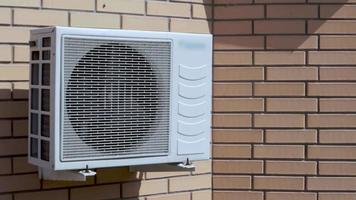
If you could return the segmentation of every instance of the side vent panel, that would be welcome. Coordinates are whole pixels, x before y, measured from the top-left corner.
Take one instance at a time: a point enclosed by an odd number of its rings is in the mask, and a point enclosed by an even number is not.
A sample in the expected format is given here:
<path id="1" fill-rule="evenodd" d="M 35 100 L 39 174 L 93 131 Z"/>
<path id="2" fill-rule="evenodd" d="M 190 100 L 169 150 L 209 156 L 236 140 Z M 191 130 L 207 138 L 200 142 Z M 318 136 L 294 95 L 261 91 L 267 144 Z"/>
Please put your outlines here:
<path id="1" fill-rule="evenodd" d="M 30 106 L 29 125 L 30 135 L 29 133 L 30 141 L 30 157 L 39 160 L 48 162 L 50 159 L 50 115 L 51 110 L 50 109 L 51 104 L 50 95 L 50 84 L 51 76 L 50 78 L 51 62 L 51 37 L 46 36 L 30 42 L 30 53 L 31 57 L 30 68 Z"/>

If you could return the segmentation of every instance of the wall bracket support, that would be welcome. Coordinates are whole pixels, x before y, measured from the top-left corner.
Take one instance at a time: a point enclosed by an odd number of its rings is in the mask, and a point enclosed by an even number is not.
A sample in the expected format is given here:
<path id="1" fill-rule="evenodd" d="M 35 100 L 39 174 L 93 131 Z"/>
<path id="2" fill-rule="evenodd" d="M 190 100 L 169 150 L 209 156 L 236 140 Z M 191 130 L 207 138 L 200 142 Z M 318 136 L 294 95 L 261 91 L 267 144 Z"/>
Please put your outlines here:
<path id="1" fill-rule="evenodd" d="M 89 176 L 95 176 L 97 172 L 87 169 L 79 171 L 67 170 L 59 171 L 55 171 L 51 169 L 43 168 L 39 168 L 38 170 L 40 179 L 51 180 L 71 181 L 86 181 L 86 178 Z"/>

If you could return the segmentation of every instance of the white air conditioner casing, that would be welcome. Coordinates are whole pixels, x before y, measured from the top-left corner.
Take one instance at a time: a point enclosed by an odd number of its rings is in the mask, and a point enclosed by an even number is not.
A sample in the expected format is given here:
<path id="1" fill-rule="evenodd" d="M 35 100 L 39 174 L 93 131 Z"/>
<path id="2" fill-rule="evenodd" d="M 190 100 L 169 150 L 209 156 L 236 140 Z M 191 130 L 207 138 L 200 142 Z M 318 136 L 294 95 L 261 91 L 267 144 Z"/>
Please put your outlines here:
<path id="1" fill-rule="evenodd" d="M 121 30 L 57 27 L 31 30 L 30 43 L 30 65 L 29 148 L 29 162 L 42 168 L 56 170 L 93 169 L 95 168 L 184 162 L 187 158 L 191 161 L 209 159 L 211 139 L 212 36 L 208 34 L 198 34 Z"/>

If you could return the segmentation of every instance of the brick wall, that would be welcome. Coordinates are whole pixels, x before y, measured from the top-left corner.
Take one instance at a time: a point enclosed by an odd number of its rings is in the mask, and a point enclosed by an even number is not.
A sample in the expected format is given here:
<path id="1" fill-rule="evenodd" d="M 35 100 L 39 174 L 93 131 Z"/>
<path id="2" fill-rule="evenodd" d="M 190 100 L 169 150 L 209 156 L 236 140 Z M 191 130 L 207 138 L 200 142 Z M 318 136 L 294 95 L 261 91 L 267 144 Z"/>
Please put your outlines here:
<path id="1" fill-rule="evenodd" d="M 210 199 L 211 171 L 210 162 L 197 162 L 197 172 L 160 172 L 130 173 L 127 168 L 97 169 L 98 176 L 85 182 L 42 181 L 37 179 L 36 169 L 26 162 L 27 146 L 28 39 L 31 28 L 53 25 L 204 33 L 213 32 L 214 38 L 213 165 L 213 200 L 253 200 L 282 200 L 286 199 L 305 200 L 351 200 L 356 199 L 356 31 L 356 0 L 214 0 L 214 8 L 209 0 L 177 0 L 173 1 L 135 0 L 0 0 L 0 200 L 56 199 L 60 200 L 79 199 L 136 199 L 151 200 L 155 199 L 204 200 Z"/>
<path id="2" fill-rule="evenodd" d="M 213 123 L 213 194 L 214 200 L 283 200 L 287 199 L 298 200 L 356 200 L 356 47 L 356 1 L 352 0 L 215 0 L 214 11 L 214 93 L 213 108 L 214 112 Z"/>
<path id="3" fill-rule="evenodd" d="M 130 173 L 127 168 L 98 169 L 96 177 L 84 182 L 40 181 L 37 177 L 36 168 L 27 163 L 27 106 L 28 84 L 28 51 L 29 29 L 34 28 L 55 25 L 85 27 L 116 28 L 128 29 L 206 33 L 210 33 L 211 2 L 204 0 L 178 0 L 174 1 L 134 0 L 0 0 L 0 200 L 39 200 L 121 199 L 160 200 L 203 200 L 210 199 L 211 193 L 211 161 L 196 162 L 197 170 L 193 172 L 162 172 Z"/>

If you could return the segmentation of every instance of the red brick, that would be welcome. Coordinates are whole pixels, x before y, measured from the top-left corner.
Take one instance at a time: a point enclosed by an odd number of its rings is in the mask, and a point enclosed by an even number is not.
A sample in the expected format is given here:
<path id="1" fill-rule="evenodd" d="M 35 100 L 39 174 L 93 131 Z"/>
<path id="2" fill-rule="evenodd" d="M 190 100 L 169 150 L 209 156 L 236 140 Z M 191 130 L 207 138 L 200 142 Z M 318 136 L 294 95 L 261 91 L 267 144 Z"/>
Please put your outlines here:
<path id="1" fill-rule="evenodd" d="M 336 129 L 334 130 L 320 130 L 319 135 L 319 137 L 320 143 L 339 144 L 356 144 L 356 130 L 340 130 Z"/>
<path id="2" fill-rule="evenodd" d="M 219 143 L 258 143 L 262 142 L 263 136 L 262 130 L 256 129 L 245 129 L 241 130 L 235 129 L 213 129 L 213 141 Z"/>
<path id="3" fill-rule="evenodd" d="M 170 31 L 174 32 L 193 33 L 210 33 L 212 30 L 212 24 L 210 21 L 204 20 L 196 20 L 198 19 L 191 20 L 193 19 L 172 18 L 170 22 Z"/>
<path id="4" fill-rule="evenodd" d="M 312 20 L 308 21 L 308 33 L 313 34 L 352 34 L 356 33 L 356 21 L 352 20 Z"/>
<path id="5" fill-rule="evenodd" d="M 324 190 L 329 191 L 327 190 L 340 191 L 356 191 L 356 178 L 352 177 L 308 177 L 307 182 L 307 189 L 310 190 Z"/>
<path id="6" fill-rule="evenodd" d="M 263 192 L 255 191 L 214 191 L 213 195 L 213 199 L 216 200 L 263 200 Z"/>
<path id="7" fill-rule="evenodd" d="M 241 174 L 261 174 L 263 171 L 263 161 L 255 160 L 214 160 L 213 163 L 213 172 L 216 173 L 222 173 Z"/>
<path id="8" fill-rule="evenodd" d="M 213 157 L 216 158 L 251 158 L 251 146 L 249 145 L 228 145 L 230 144 L 224 145 L 220 144 L 216 144 L 212 146 L 213 152 Z"/>
<path id="9" fill-rule="evenodd" d="M 263 49 L 264 47 L 264 38 L 260 36 L 215 36 L 214 39 L 214 49 L 217 50 L 239 50 L 258 49 Z"/>
<path id="10" fill-rule="evenodd" d="M 29 165 L 28 158 L 26 157 L 14 157 L 13 160 L 13 172 L 16 173 L 22 173 L 37 172 L 37 166 L 30 164 Z"/>
<path id="11" fill-rule="evenodd" d="M 262 83 L 255 83 L 254 92 L 255 96 L 304 96 L 305 94 L 305 87 L 304 83 L 299 83 L 275 82 L 266 82 Z"/>
<path id="12" fill-rule="evenodd" d="M 204 174 L 206 175 L 190 176 L 181 177 L 171 178 L 169 180 L 169 190 L 170 192 L 183 191 L 191 190 L 206 189 L 211 188 L 212 180 L 211 174 Z"/>
<path id="13" fill-rule="evenodd" d="M 214 13 L 215 20 L 216 19 L 250 19 L 263 18 L 264 16 L 264 7 L 261 5 L 240 5 L 236 6 L 215 6 Z"/>
<path id="14" fill-rule="evenodd" d="M 286 50 L 305 49 L 317 49 L 318 45 L 318 40 L 317 36 L 309 36 L 283 35 L 280 35 L 276 36 L 267 36 L 266 45 L 267 45 L 267 49 L 282 49 Z"/>
<path id="15" fill-rule="evenodd" d="M 16 155 L 20 155 L 28 153 L 27 152 L 27 138 L 20 138 L 18 139 L 1 139 L 0 142 L 0 156 Z"/>
<path id="16" fill-rule="evenodd" d="M 263 99 L 255 98 L 215 98 L 213 101 L 213 111 L 216 112 L 235 112 L 252 111 L 250 112 L 257 111 L 263 111 L 264 106 L 264 102 Z"/>
<path id="17" fill-rule="evenodd" d="M 273 3 L 280 4 L 280 3 L 287 4 L 301 3 L 305 3 L 307 1 L 305 0 L 255 0 L 255 3 L 262 3 L 275 4 Z"/>
<path id="18" fill-rule="evenodd" d="M 68 200 L 68 190 L 48 190 L 48 191 L 30 192 L 20 193 L 16 193 L 15 196 L 15 200 L 27 200 L 31 199 L 42 200 L 49 200 L 47 199 L 56 200 Z"/>
<path id="19" fill-rule="evenodd" d="M 250 127 L 251 125 L 251 115 L 247 114 L 214 114 L 213 117 L 213 127 Z"/>
<path id="20" fill-rule="evenodd" d="M 233 3 L 238 4 L 251 4 L 252 2 L 252 0 L 216 0 L 214 1 L 215 5 L 229 5 Z"/>
<path id="21" fill-rule="evenodd" d="M 303 114 L 255 114 L 254 117 L 254 126 L 257 127 L 276 127 L 280 128 L 284 127 L 303 128 L 305 125 L 305 118 Z"/>
<path id="22" fill-rule="evenodd" d="M 22 119 L 18 119 L 20 120 L 14 120 L 12 121 L 13 125 L 13 136 L 27 136 L 28 134 L 28 120 Z"/>
<path id="23" fill-rule="evenodd" d="M 122 197 L 126 198 L 130 197 L 134 197 L 144 195 L 156 194 L 161 193 L 167 193 L 168 191 L 168 181 L 167 179 L 163 179 L 161 180 L 153 180 L 137 182 L 132 182 L 124 183 L 122 187 Z"/>
<path id="24" fill-rule="evenodd" d="M 278 159 L 287 158 L 285 159 L 294 158 L 304 158 L 304 146 L 300 145 L 255 145 L 254 148 L 254 157 L 257 158 L 274 158 Z"/>
<path id="25" fill-rule="evenodd" d="M 194 164 L 196 168 L 195 169 L 195 170 L 191 173 L 195 175 L 198 174 L 202 174 L 211 173 L 212 169 L 212 160 L 201 160 L 199 161 L 194 161 Z"/>
<path id="26" fill-rule="evenodd" d="M 320 192 L 319 195 L 319 200 L 336 200 L 334 199 L 341 200 L 352 200 L 356 198 L 356 193 L 350 192 L 349 193 L 345 192 L 341 193 L 343 192 L 334 193 L 330 192 L 326 193 Z"/>
<path id="27" fill-rule="evenodd" d="M 320 48 L 323 49 L 341 49 L 339 50 L 346 49 L 356 49 L 356 37 L 351 35 L 345 36 L 340 35 L 336 35 L 328 36 L 330 35 L 320 36 Z"/>
<path id="28" fill-rule="evenodd" d="M 0 176 L 0 192 L 9 192 L 16 191 L 31 190 L 40 189 L 40 179 L 39 179 L 37 174 L 27 174 L 23 175 L 18 175 L 4 176 Z"/>
<path id="29" fill-rule="evenodd" d="M 356 126 L 355 122 L 356 120 L 356 115 L 352 114 L 312 114 L 308 115 L 308 125 L 309 127 L 318 128 L 346 128 L 350 127 L 351 128 L 355 128 Z"/>
<path id="30" fill-rule="evenodd" d="M 352 176 L 356 175 L 356 163 L 354 162 L 340 162 L 330 161 L 326 162 L 326 161 L 324 162 L 319 162 L 319 173 L 322 175 L 333 175 L 344 176 L 348 176 L 352 175 Z"/>
<path id="31" fill-rule="evenodd" d="M 61 26 L 68 26 L 68 12 L 64 11 L 51 10 L 27 9 L 15 9 L 14 12 L 14 16 L 13 18 L 14 24 L 21 25 L 33 25 L 52 26 L 56 25 Z"/>
<path id="32" fill-rule="evenodd" d="M 255 64 L 258 65 L 304 65 L 305 63 L 305 53 L 300 51 L 267 51 L 263 52 L 255 52 Z"/>
<path id="33" fill-rule="evenodd" d="M 70 195 L 70 199 L 73 200 L 93 199 L 111 199 L 120 198 L 120 184 L 113 184 L 109 185 L 104 185 L 87 187 L 77 188 L 71 189 Z"/>
<path id="34" fill-rule="evenodd" d="M 1 176 L 3 174 L 10 174 L 12 170 L 11 171 L 12 166 L 11 162 L 11 158 L 0 158 L 0 172 Z"/>
<path id="35" fill-rule="evenodd" d="M 5 195 L 0 195 L 0 200 L 13 200 L 12 195 L 10 194 L 3 194 Z"/>
<path id="36" fill-rule="evenodd" d="M 317 80 L 318 78 L 318 68 L 314 67 L 268 67 L 266 72 L 267 76 L 267 80 L 292 80 L 290 81 L 299 80 L 301 81 L 306 80 Z"/>
<path id="37" fill-rule="evenodd" d="M 252 22 L 250 21 L 218 21 L 214 22 L 214 34 L 219 35 L 224 35 L 247 34 L 251 34 L 252 32 Z"/>
<path id="38" fill-rule="evenodd" d="M 43 0 L 43 7 L 45 8 L 49 8 L 66 9 L 85 10 L 94 10 L 95 4 L 94 6 L 95 2 L 94 0 L 79 0 L 75 1 L 65 0 L 58 1 L 54 0 Z"/>
<path id="39" fill-rule="evenodd" d="M 97 6 L 98 11 L 107 12 L 111 12 L 128 13 L 141 14 L 145 13 L 145 1 L 143 0 L 122 0 L 118 1 L 112 0 L 98 0 L 97 2 L 96 0 Z"/>
<path id="40" fill-rule="evenodd" d="M 36 8 L 40 7 L 40 0 L 24 0 L 26 1 L 20 0 L 14 0 L 12 1 L 1 1 L 0 5 L 3 6 L 7 6 L 24 7 L 38 7 Z"/>
<path id="41" fill-rule="evenodd" d="M 214 64 L 217 65 L 248 65 L 252 64 L 252 52 L 236 51 L 223 52 L 217 51 L 218 52 L 214 52 Z"/>
<path id="42" fill-rule="evenodd" d="M 248 96 L 252 95 L 252 84 L 250 83 L 214 83 L 213 86 L 213 96 L 230 96 L 228 97 L 235 96 Z"/>
<path id="43" fill-rule="evenodd" d="M 285 190 L 303 190 L 304 188 L 304 177 L 290 177 L 284 176 L 286 177 L 278 176 L 264 176 L 258 177 L 260 176 L 255 176 L 254 179 L 254 188 L 257 189 L 266 189 Z"/>
<path id="44" fill-rule="evenodd" d="M 354 146 L 344 146 L 318 145 L 314 145 L 312 146 L 308 146 L 308 158 L 313 159 L 320 159 L 320 160 L 324 159 L 343 160 L 351 160 L 355 158 L 356 151 L 356 147 Z"/>
<path id="45" fill-rule="evenodd" d="M 324 99 L 320 99 L 320 111 L 323 112 L 356 112 L 356 99 L 346 98 L 326 98 Z"/>
<path id="46" fill-rule="evenodd" d="M 289 143 L 287 144 L 294 143 L 306 144 L 309 143 L 316 143 L 317 141 L 317 131 L 315 130 L 301 129 L 296 129 L 290 130 L 288 129 L 284 130 L 280 130 L 276 129 L 278 130 L 266 130 L 265 133 L 265 137 L 266 143 Z"/>
<path id="47" fill-rule="evenodd" d="M 266 173 L 269 174 L 291 175 L 313 175 L 317 174 L 317 162 L 307 161 L 266 161 Z"/>
<path id="48" fill-rule="evenodd" d="M 217 81 L 235 81 L 244 80 L 248 81 L 257 80 L 263 80 L 264 78 L 264 69 L 261 67 L 215 67 L 214 69 L 213 67 L 214 76 L 214 80 Z"/>
<path id="49" fill-rule="evenodd" d="M 45 189 L 46 189 L 65 188 L 77 186 L 93 185 L 94 183 L 94 177 L 87 177 L 86 181 L 66 181 L 48 180 L 42 180 L 42 188 Z"/>
<path id="50" fill-rule="evenodd" d="M 308 61 L 309 59 L 309 64 L 316 65 L 352 65 L 356 64 L 356 52 L 352 51 L 310 51 L 309 54 Z"/>
<path id="51" fill-rule="evenodd" d="M 148 1 L 147 4 L 147 14 L 150 15 L 168 16 L 183 17 L 190 17 L 191 15 L 191 6 L 190 4 L 180 3 L 167 2 L 157 1 Z"/>
<path id="52" fill-rule="evenodd" d="M 96 176 L 97 183 L 114 183 L 124 181 L 135 180 L 142 179 L 143 175 L 143 173 L 141 172 L 130 172 L 128 167 L 117 167 L 115 168 L 107 168 L 99 169 L 95 172 L 97 172 L 97 178 Z"/>
<path id="53" fill-rule="evenodd" d="M 11 136 L 11 120 L 0 120 L 0 137 L 6 137 Z"/>
<path id="54" fill-rule="evenodd" d="M 256 20 L 254 24 L 254 29 L 256 34 L 298 34 L 305 33 L 305 22 L 302 20 Z"/>
<path id="55" fill-rule="evenodd" d="M 0 110 L 0 118 L 8 118 L 23 117 L 27 117 L 28 107 L 28 102 L 26 101 L 1 101 L 0 104 L 1 109 Z"/>
<path id="56" fill-rule="evenodd" d="M 317 18 L 318 16 L 318 6 L 314 5 L 268 5 L 267 8 L 267 17 L 270 18 Z"/>
<path id="57" fill-rule="evenodd" d="M 356 84 L 354 83 L 328 83 L 322 82 L 324 83 L 308 83 L 308 96 L 338 96 L 340 97 L 345 96 L 343 97 L 352 96 L 356 96 Z"/>
<path id="58" fill-rule="evenodd" d="M 250 189 L 251 187 L 251 177 L 249 176 L 222 175 L 217 175 L 213 177 L 213 185 L 214 189 Z"/>
<path id="59" fill-rule="evenodd" d="M 12 85 L 10 82 L 1 82 L 0 85 L 0 99 L 11 99 Z"/>
<path id="60" fill-rule="evenodd" d="M 144 199 L 148 200 L 190 200 L 191 198 L 191 197 L 190 193 L 188 193 L 184 192 L 184 193 L 167 194 L 159 195 L 149 196 Z"/>
<path id="61" fill-rule="evenodd" d="M 194 18 L 211 19 L 212 17 L 212 6 L 204 5 L 192 4 L 192 17 Z"/>
<path id="62" fill-rule="evenodd" d="M 28 82 L 17 82 L 13 84 L 13 99 L 28 99 L 28 94 L 29 86 Z M 26 52 L 27 54 L 27 51 Z"/>
<path id="63" fill-rule="evenodd" d="M 355 19 L 356 17 L 356 6 L 354 5 L 341 5 L 335 4 L 337 5 L 321 5 L 320 8 L 320 16 L 323 18 L 339 18 L 344 19 L 342 18 Z"/>
<path id="64" fill-rule="evenodd" d="M 320 80 L 356 80 L 356 67 L 321 67 L 320 70 Z"/>
<path id="65" fill-rule="evenodd" d="M 294 200 L 317 200 L 317 195 L 316 193 L 304 192 L 267 192 L 266 195 L 266 200 L 279 200 L 283 199 Z"/>
<path id="66" fill-rule="evenodd" d="M 313 112 L 317 111 L 318 107 L 317 106 L 318 104 L 317 99 L 309 98 L 268 98 L 267 101 L 266 108 L 268 112 Z"/>

